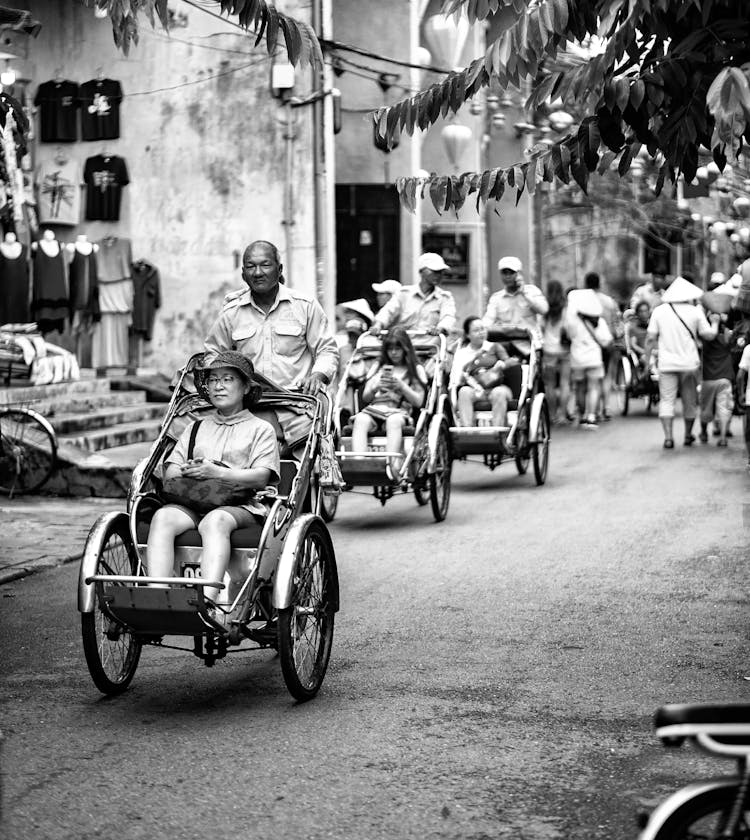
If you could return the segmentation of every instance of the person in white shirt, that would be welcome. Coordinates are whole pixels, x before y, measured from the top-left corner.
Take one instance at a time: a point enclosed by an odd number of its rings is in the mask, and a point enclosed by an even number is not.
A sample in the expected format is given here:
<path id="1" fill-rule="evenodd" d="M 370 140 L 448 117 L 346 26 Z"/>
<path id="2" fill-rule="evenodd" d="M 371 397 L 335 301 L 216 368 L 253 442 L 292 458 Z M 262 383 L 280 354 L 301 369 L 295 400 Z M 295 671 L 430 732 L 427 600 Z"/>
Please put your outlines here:
<path id="1" fill-rule="evenodd" d="M 498 268 L 504 288 L 491 296 L 488 302 L 483 321 L 488 330 L 497 330 L 511 328 L 526 328 L 537 334 L 541 335 L 540 317 L 548 313 L 548 302 L 539 288 L 534 285 L 523 282 L 521 260 L 513 256 L 505 256 L 498 261 Z M 527 356 L 531 349 L 528 341 L 513 341 L 515 346 L 522 354 Z"/>
<path id="2" fill-rule="evenodd" d="M 709 323 L 703 310 L 695 305 L 704 292 L 685 277 L 677 277 L 663 295 L 662 303 L 653 310 L 647 330 L 645 357 L 649 358 L 652 350 L 656 348 L 658 353 L 659 390 L 660 394 L 659 415 L 664 433 L 664 449 L 674 449 L 673 430 L 673 419 L 678 391 L 682 399 L 685 430 L 684 445 L 690 447 L 695 440 L 692 430 L 697 411 L 697 388 L 700 369 L 700 359 L 698 345 L 699 338 L 710 340 L 716 337 L 717 329 Z"/>
<path id="3" fill-rule="evenodd" d="M 593 289 L 577 289 L 570 291 L 564 321 L 564 328 L 570 340 L 570 356 L 571 378 L 577 394 L 577 404 L 582 407 L 581 416 L 581 428 L 597 430 L 597 410 L 599 405 L 601 392 L 601 382 L 604 376 L 603 350 L 612 344 L 612 335 L 606 320 L 601 302 Z"/>
<path id="4" fill-rule="evenodd" d="M 452 293 L 439 288 L 445 274 L 451 269 L 439 254 L 427 252 L 421 255 L 417 263 L 419 282 L 412 285 L 403 286 L 378 312 L 370 332 L 375 334 L 394 326 L 400 326 L 406 329 L 436 335 L 441 332 L 448 336 L 455 326 L 456 318 L 456 305 Z"/>

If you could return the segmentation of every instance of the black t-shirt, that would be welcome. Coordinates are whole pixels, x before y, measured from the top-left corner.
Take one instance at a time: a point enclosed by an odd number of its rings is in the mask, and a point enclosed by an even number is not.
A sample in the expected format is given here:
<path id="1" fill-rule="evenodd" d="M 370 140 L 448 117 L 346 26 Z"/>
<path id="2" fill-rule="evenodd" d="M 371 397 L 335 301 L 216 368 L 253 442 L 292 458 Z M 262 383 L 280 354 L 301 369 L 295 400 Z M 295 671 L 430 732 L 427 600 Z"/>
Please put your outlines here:
<path id="1" fill-rule="evenodd" d="M 86 186 L 86 220 L 119 221 L 122 188 L 129 183 L 128 171 L 124 159 L 118 156 L 109 156 L 97 155 L 86 159 L 84 170 L 84 182 Z"/>
<path id="2" fill-rule="evenodd" d="M 81 109 L 82 140 L 102 140 L 115 139 L 120 138 L 119 109 L 123 96 L 121 87 L 118 81 L 107 79 L 98 80 L 94 79 L 81 84 L 79 90 L 79 97 Z"/>
<path id="3" fill-rule="evenodd" d="M 40 117 L 40 138 L 42 142 L 74 142 L 78 139 L 76 111 L 79 106 L 79 86 L 74 82 L 66 80 L 59 81 L 51 80 L 40 84 L 33 103 L 39 107 Z"/>

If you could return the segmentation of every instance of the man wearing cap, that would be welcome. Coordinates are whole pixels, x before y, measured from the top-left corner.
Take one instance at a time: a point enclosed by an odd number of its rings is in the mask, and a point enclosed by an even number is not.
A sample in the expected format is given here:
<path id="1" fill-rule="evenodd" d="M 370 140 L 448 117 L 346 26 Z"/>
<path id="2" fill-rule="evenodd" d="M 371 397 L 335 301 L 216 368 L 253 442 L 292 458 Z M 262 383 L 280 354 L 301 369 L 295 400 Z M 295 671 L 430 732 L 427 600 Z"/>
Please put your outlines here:
<path id="1" fill-rule="evenodd" d="M 210 353 L 226 350 L 236 350 L 250 357 L 256 371 L 282 387 L 301 388 L 304 393 L 315 394 L 332 382 L 338 368 L 339 353 L 335 339 L 329 329 L 327 318 L 320 304 L 309 296 L 287 287 L 283 282 L 283 270 L 278 249 L 268 241 L 256 241 L 248 246 L 243 255 L 242 276 L 248 288 L 229 293 L 224 299 L 221 312 L 206 337 L 205 348 Z M 288 443 L 299 440 L 309 427 L 309 418 L 279 409 L 278 419 Z"/>
<path id="2" fill-rule="evenodd" d="M 396 294 L 403 288 L 401 283 L 394 279 L 389 278 L 380 283 L 373 283 L 372 288 L 376 295 L 376 302 L 379 310 Z"/>
<path id="3" fill-rule="evenodd" d="M 702 309 L 695 305 L 704 291 L 685 278 L 678 276 L 664 293 L 662 304 L 656 307 L 652 313 L 647 330 L 645 355 L 648 359 L 653 349 L 658 348 L 659 390 L 660 394 L 659 415 L 664 433 L 664 449 L 674 448 L 673 425 L 675 403 L 679 392 L 682 399 L 685 430 L 684 445 L 690 447 L 695 440 L 692 430 L 697 411 L 697 388 L 700 365 L 697 338 L 711 340 L 717 336 L 718 315 L 713 325 L 709 323 Z"/>
<path id="4" fill-rule="evenodd" d="M 417 264 L 420 279 L 418 283 L 405 286 L 386 303 L 377 314 L 370 332 L 376 334 L 382 330 L 397 325 L 408 329 L 436 335 L 439 331 L 448 335 L 454 327 L 456 319 L 456 307 L 453 294 L 438 287 L 444 275 L 450 268 L 439 254 L 427 252 L 419 257 Z"/>
<path id="5" fill-rule="evenodd" d="M 488 302 L 483 321 L 488 330 L 495 330 L 511 328 L 526 328 L 539 333 L 539 317 L 547 314 L 549 307 L 547 300 L 539 288 L 532 284 L 522 283 L 522 261 L 514 256 L 505 256 L 498 261 L 498 268 L 504 288 L 491 296 Z M 526 356 L 531 351 L 529 341 L 513 341 L 516 348 Z"/>

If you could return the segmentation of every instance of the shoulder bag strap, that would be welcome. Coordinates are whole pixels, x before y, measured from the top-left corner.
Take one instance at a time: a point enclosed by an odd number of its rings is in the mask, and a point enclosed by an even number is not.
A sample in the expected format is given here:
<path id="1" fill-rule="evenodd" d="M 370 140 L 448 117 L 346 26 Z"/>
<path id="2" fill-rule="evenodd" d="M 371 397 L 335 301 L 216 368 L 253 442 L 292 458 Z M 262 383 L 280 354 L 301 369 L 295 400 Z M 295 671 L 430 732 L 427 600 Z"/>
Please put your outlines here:
<path id="1" fill-rule="evenodd" d="M 595 330 L 591 325 L 589 321 L 578 312 L 578 316 L 583 323 L 587 330 L 598 346 L 602 346 L 600 341 L 596 335 Z"/>
<path id="2" fill-rule="evenodd" d="M 191 429 L 188 443 L 187 452 L 187 459 L 192 460 L 193 458 L 196 438 L 198 430 L 202 421 L 203 420 L 195 420 Z"/>
<path id="3" fill-rule="evenodd" d="M 698 345 L 697 339 L 696 337 L 683 319 L 679 314 L 675 308 L 673 304 L 670 303 L 669 306 L 681 323 L 685 328 L 689 334 L 691 338 L 696 345 L 696 348 Z"/>

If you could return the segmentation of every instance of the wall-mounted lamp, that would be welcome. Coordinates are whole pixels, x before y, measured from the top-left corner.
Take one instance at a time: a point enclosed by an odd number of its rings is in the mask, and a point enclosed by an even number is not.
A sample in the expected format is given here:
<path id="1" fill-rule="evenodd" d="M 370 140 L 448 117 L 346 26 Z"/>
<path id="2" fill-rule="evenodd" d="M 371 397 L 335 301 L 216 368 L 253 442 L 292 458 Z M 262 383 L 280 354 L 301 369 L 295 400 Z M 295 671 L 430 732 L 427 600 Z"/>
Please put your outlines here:
<path id="1" fill-rule="evenodd" d="M 16 83 L 16 73 L 10 65 L 10 61 L 6 58 L 5 67 L 1 73 L 0 71 L 0 83 L 4 87 L 9 87 Z"/>
<path id="2" fill-rule="evenodd" d="M 271 71 L 271 80 L 270 84 L 272 96 L 278 99 L 287 100 L 290 95 L 295 83 L 295 72 L 294 67 L 291 63 L 285 62 L 280 62 L 273 65 Z"/>

